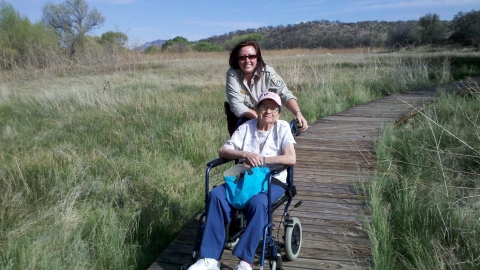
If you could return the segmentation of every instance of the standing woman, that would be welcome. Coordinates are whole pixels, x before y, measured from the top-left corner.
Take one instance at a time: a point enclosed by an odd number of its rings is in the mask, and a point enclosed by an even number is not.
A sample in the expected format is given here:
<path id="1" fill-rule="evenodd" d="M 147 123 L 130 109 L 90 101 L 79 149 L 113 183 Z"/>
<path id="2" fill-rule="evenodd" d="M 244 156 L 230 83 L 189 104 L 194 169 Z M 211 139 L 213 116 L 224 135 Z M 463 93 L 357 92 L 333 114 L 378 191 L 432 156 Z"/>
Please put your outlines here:
<path id="1" fill-rule="evenodd" d="M 301 126 L 300 131 L 306 131 L 308 127 L 308 123 L 302 114 L 297 102 L 296 98 L 287 87 L 281 77 L 277 74 L 273 68 L 265 64 L 262 57 L 260 48 L 255 40 L 245 40 L 236 45 L 230 53 L 229 62 L 230 67 L 226 74 L 226 90 L 227 100 L 230 106 L 230 111 L 226 110 L 228 125 L 228 129 L 231 136 L 235 130 L 239 118 L 241 124 L 247 120 L 257 118 L 257 114 L 254 109 L 258 102 L 258 97 L 265 92 L 273 92 L 277 94 L 281 97 L 282 104 L 288 108 L 295 116 Z"/>

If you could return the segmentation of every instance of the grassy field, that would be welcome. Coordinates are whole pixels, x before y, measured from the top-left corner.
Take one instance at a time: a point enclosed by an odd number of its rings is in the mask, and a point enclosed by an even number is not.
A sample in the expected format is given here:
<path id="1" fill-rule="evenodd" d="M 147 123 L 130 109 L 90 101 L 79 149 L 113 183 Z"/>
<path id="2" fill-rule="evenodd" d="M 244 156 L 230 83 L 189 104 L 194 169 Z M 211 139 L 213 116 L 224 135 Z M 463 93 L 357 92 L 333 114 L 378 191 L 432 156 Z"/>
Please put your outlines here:
<path id="1" fill-rule="evenodd" d="M 370 229 L 370 235 L 373 245 L 375 264 L 378 269 L 480 269 L 480 261 L 480 193 L 480 85 L 467 82 L 468 90 L 460 94 L 443 94 L 434 104 L 429 106 L 419 115 L 397 129 L 389 127 L 384 130 L 383 136 L 376 146 L 379 163 L 371 190 L 372 221 Z"/>
<path id="2" fill-rule="evenodd" d="M 133 53 L 103 65 L 82 66 L 76 65 L 61 65 L 42 70 L 25 69 L 0 72 L 0 191 L 0 269 L 145 269 L 180 231 L 185 223 L 203 207 L 203 176 L 205 163 L 217 156 L 217 151 L 228 136 L 223 110 L 225 75 L 228 65 L 228 53 L 145 54 Z M 449 82 L 455 77 L 451 69 L 452 60 L 471 55 L 461 52 L 420 53 L 412 52 L 377 54 L 365 49 L 344 51 L 304 50 L 264 51 L 266 62 L 274 67 L 297 97 L 306 118 L 310 122 L 393 92 L 401 92 Z M 464 76 L 478 73 L 478 69 L 460 65 Z M 292 114 L 283 114 L 283 119 L 292 120 Z M 222 181 L 218 174 L 213 181 Z"/>

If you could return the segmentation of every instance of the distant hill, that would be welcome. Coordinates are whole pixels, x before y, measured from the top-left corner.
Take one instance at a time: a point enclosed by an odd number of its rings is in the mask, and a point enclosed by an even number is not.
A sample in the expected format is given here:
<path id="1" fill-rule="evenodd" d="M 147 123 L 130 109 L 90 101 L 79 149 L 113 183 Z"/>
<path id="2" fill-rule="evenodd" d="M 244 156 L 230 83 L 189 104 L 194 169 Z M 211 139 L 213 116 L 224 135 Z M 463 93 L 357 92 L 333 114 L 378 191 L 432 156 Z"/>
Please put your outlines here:
<path id="1" fill-rule="evenodd" d="M 161 39 L 149 42 L 148 42 L 140 46 L 135 48 L 135 50 L 142 51 L 143 51 L 147 48 L 151 46 L 157 46 L 161 47 L 166 41 L 167 40 L 159 40 Z"/>
<path id="2" fill-rule="evenodd" d="M 260 27 L 256 29 L 249 29 L 233 31 L 222 35 L 217 35 L 191 43 L 207 42 L 215 46 L 222 47 L 227 50 L 231 49 L 232 41 L 238 42 L 238 38 L 253 38 L 260 41 L 260 47 L 269 50 L 275 50 L 299 48 L 311 49 L 316 48 L 351 48 L 364 47 L 377 48 L 384 47 L 394 49 L 424 45 L 442 45 L 461 44 L 480 48 L 478 38 L 471 38 L 466 34 L 474 31 L 476 37 L 480 36 L 480 31 L 472 25 L 478 25 L 478 18 L 480 18 L 480 10 L 467 13 L 459 13 L 457 19 L 450 21 L 440 20 L 438 15 L 427 14 L 418 20 L 398 21 L 362 21 L 354 23 L 345 23 L 338 21 L 318 20 L 285 25 Z M 143 44 L 140 48 L 142 52 L 149 46 L 156 45 L 161 46 L 167 41 L 163 40 L 159 40 Z"/>
<path id="3" fill-rule="evenodd" d="M 366 21 L 354 23 L 344 23 L 337 21 L 320 20 L 322 21 L 312 21 L 286 25 L 261 27 L 256 29 L 250 29 L 233 31 L 225 34 L 204 39 L 199 41 L 206 41 L 216 45 L 222 45 L 235 36 L 245 35 L 253 33 L 262 35 L 261 47 L 267 49 L 317 48 L 321 47 L 326 48 L 378 47 L 388 45 L 388 32 L 400 25 L 408 24 L 412 31 L 418 28 L 418 21 L 397 22 L 377 21 Z"/>
<path id="4" fill-rule="evenodd" d="M 442 20 L 437 22 L 434 29 L 441 29 L 434 33 L 431 31 L 427 33 L 422 27 L 417 20 L 399 21 L 364 21 L 353 23 L 345 23 L 338 21 L 319 20 L 321 21 L 311 21 L 285 25 L 260 27 L 256 29 L 251 29 L 232 31 L 223 35 L 215 36 L 198 41 L 209 42 L 214 45 L 223 46 L 235 37 L 253 34 L 259 34 L 263 37 L 259 45 L 265 49 L 272 50 L 302 48 L 331 48 L 382 47 L 391 47 L 395 48 L 410 45 L 421 45 L 429 42 L 437 44 L 448 43 L 448 39 L 452 32 L 448 27 L 450 22 Z M 435 34 L 435 42 L 431 42 L 428 35 L 432 35 Z"/>

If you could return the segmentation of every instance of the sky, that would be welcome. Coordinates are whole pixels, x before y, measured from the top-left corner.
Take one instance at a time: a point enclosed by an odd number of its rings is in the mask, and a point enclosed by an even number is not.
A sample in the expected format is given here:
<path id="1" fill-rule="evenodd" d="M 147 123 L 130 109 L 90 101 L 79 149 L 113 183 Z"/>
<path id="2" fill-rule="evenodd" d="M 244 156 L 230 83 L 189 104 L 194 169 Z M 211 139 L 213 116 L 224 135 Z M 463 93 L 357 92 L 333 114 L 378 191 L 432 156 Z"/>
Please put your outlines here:
<path id="1" fill-rule="evenodd" d="M 195 41 L 217 35 L 222 35 L 232 31 L 258 28 L 266 26 L 277 26 L 317 20 L 324 20 L 346 22 L 373 21 L 397 21 L 416 20 L 429 13 L 437 13 L 441 20 L 451 20 L 459 12 L 468 12 L 472 10 L 480 10 L 480 0 L 325 0 L 244 0 L 240 1 L 224 0 L 86 0 L 90 9 L 96 8 L 105 19 L 104 24 L 88 34 L 99 36 L 108 31 L 117 31 L 125 33 L 128 37 L 131 46 L 138 46 L 150 41 L 172 39 L 177 36 L 185 37 L 190 41 Z M 40 21 L 42 14 L 42 8 L 46 3 L 61 4 L 66 0 L 2 0 L 12 5 L 20 15 L 28 18 L 33 23 Z"/>

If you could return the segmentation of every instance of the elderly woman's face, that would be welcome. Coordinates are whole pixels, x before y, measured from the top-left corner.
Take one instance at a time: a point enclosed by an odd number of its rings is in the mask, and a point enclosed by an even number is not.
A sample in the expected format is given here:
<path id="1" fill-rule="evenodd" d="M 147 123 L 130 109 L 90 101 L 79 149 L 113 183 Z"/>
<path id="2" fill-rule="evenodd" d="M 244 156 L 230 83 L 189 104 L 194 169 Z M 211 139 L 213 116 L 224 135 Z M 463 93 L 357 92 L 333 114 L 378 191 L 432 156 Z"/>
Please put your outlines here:
<path id="1" fill-rule="evenodd" d="M 253 73 L 257 64 L 257 57 L 255 48 L 252 46 L 246 46 L 241 48 L 238 54 L 238 58 L 239 64 L 241 70 L 244 75 L 250 74 L 254 74 Z"/>
<path id="2" fill-rule="evenodd" d="M 262 101 L 258 108 L 257 113 L 259 121 L 263 122 L 267 124 L 272 124 L 276 122 L 279 117 L 280 112 L 278 104 L 275 101 L 268 99 Z"/>

